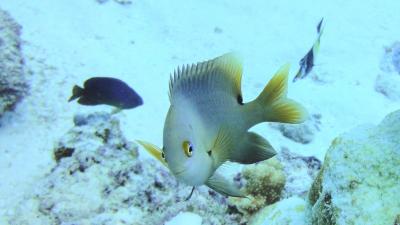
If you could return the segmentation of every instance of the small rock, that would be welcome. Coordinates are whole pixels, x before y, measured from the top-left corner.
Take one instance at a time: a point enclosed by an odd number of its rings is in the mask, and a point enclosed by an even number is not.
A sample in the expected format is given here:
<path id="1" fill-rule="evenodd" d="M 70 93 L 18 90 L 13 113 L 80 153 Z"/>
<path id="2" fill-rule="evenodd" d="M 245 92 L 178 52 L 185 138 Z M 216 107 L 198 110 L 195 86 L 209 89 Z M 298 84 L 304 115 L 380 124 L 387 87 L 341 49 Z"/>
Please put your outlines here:
<path id="1" fill-rule="evenodd" d="M 307 225 L 306 220 L 305 214 L 306 202 L 302 198 L 296 197 L 290 197 L 292 198 L 285 199 L 271 205 L 267 206 L 258 212 L 250 222 L 249 225 Z"/>
<path id="2" fill-rule="evenodd" d="M 223 32 L 223 30 L 219 27 L 215 27 L 214 29 L 214 33 L 219 34 Z"/>
<path id="3" fill-rule="evenodd" d="M 282 135 L 296 142 L 303 144 L 307 144 L 311 142 L 314 138 L 316 132 L 319 131 L 320 122 L 321 116 L 320 114 L 313 114 L 304 123 L 300 124 L 293 124 L 271 123 L 270 125 L 271 127 L 276 129 L 280 131 Z"/>
<path id="4" fill-rule="evenodd" d="M 396 42 L 391 46 L 386 48 L 384 55 L 382 58 L 380 67 L 381 71 L 377 76 L 375 83 L 375 90 L 385 96 L 389 99 L 393 101 L 400 101 L 400 42 Z"/>
<path id="5" fill-rule="evenodd" d="M 167 225 L 188 225 L 186 224 L 195 225 L 201 225 L 202 223 L 202 219 L 199 215 L 189 212 L 180 212 L 179 214 L 164 224 Z"/>
<path id="6" fill-rule="evenodd" d="M 393 101 L 400 101 L 400 77 L 398 74 L 387 72 L 389 73 L 382 73 L 377 76 L 375 83 L 375 90 L 380 93 L 387 97 L 389 99 Z"/>
<path id="7" fill-rule="evenodd" d="M 400 42 L 395 42 L 390 46 L 385 48 L 385 50 L 384 54 L 382 58 L 380 67 L 383 72 L 394 72 L 399 75 L 400 75 Z"/>

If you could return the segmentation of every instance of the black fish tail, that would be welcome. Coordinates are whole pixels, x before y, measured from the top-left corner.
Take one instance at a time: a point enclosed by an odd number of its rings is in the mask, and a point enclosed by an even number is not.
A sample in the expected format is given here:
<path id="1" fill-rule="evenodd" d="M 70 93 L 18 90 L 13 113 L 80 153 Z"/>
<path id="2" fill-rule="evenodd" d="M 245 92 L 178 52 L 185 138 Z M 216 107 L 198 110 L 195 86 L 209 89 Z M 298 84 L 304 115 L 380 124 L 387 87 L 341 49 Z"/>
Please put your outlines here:
<path id="1" fill-rule="evenodd" d="M 69 98 L 68 102 L 69 102 L 76 99 L 77 98 L 81 97 L 83 94 L 84 89 L 80 87 L 77 85 L 76 84 L 73 88 L 72 92 L 72 96 Z"/>

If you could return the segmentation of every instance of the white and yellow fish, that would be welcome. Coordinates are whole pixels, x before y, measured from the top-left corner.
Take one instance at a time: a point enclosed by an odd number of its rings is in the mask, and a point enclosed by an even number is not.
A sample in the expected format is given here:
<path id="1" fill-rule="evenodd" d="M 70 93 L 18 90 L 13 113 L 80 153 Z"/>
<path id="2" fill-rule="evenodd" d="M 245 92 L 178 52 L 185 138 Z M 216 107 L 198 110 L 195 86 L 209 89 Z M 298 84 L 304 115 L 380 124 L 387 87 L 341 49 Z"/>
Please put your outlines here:
<path id="1" fill-rule="evenodd" d="M 249 164 L 265 160 L 274 156 L 276 152 L 267 140 L 255 133 L 247 130 L 255 125 L 267 121 L 290 123 L 299 123 L 305 120 L 307 114 L 304 108 L 294 101 L 286 98 L 289 66 L 285 65 L 279 70 L 256 99 L 247 103 L 243 103 L 241 88 L 242 64 L 232 53 L 223 55 L 212 60 L 182 67 L 177 69 L 171 78 L 169 95 L 171 104 L 165 122 L 163 134 L 164 147 L 161 149 L 154 145 L 143 141 L 138 141 L 141 145 L 161 162 L 168 167 L 178 180 L 194 187 L 204 184 L 218 192 L 225 195 L 239 197 L 246 196 L 229 181 L 220 174 L 216 173 L 217 168 L 227 161 Z"/>

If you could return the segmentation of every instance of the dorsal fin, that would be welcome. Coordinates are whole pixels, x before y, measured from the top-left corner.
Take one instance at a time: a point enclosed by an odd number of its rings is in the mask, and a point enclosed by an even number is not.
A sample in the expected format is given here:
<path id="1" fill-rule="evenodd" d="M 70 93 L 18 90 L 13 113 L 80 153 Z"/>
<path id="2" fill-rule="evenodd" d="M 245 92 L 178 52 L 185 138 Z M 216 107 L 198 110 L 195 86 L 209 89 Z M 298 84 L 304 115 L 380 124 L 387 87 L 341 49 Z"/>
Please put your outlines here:
<path id="1" fill-rule="evenodd" d="M 236 55 L 232 53 L 228 53 L 208 61 L 202 62 L 195 64 L 183 66 L 181 68 L 177 68 L 171 77 L 169 87 L 169 95 L 171 103 L 172 103 L 176 95 L 181 94 L 184 96 L 190 96 L 190 93 L 194 93 L 197 91 L 222 90 L 235 97 L 241 97 L 241 84 L 242 66 L 240 61 Z"/>

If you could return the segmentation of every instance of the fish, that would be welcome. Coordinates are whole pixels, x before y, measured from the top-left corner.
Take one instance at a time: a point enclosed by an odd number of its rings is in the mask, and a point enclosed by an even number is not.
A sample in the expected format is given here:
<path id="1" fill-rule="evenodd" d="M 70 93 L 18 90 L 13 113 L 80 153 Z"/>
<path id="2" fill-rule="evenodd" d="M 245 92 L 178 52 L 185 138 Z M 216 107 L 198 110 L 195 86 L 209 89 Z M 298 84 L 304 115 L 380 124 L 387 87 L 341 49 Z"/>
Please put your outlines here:
<path id="1" fill-rule="evenodd" d="M 298 79 L 302 79 L 306 77 L 311 71 L 314 66 L 317 54 L 318 54 L 320 46 L 320 39 L 323 32 L 323 27 L 324 29 L 323 22 L 323 17 L 318 24 L 317 27 L 317 38 L 310 50 L 307 53 L 300 61 L 299 63 L 300 67 L 293 80 L 293 82 L 297 81 Z"/>
<path id="2" fill-rule="evenodd" d="M 84 105 L 97 105 L 104 104 L 116 107 L 119 109 L 129 109 L 134 108 L 143 104 L 143 100 L 134 90 L 121 80 L 115 78 L 109 77 L 94 77 L 89 79 L 84 82 L 83 88 L 75 85 L 72 90 L 72 96 L 69 98 L 68 103 L 78 98 L 78 103 Z"/>
<path id="3" fill-rule="evenodd" d="M 289 64 L 282 66 L 265 87 L 259 96 L 252 101 L 245 103 L 241 92 L 242 64 L 240 58 L 234 53 L 228 53 L 210 60 L 177 68 L 170 79 L 169 88 L 169 94 L 170 106 L 165 120 L 163 132 L 163 147 L 161 148 L 147 141 L 137 140 L 139 144 L 166 167 L 175 176 L 177 180 L 193 187 L 205 185 L 223 195 L 235 197 L 246 197 L 245 193 L 236 187 L 233 183 L 217 170 L 221 165 L 231 162 L 235 162 L 243 164 L 251 164 L 266 160 L 276 155 L 276 151 L 268 141 L 260 135 L 248 130 L 255 125 L 264 122 L 301 123 L 307 118 L 307 112 L 303 106 L 287 97 Z"/>

